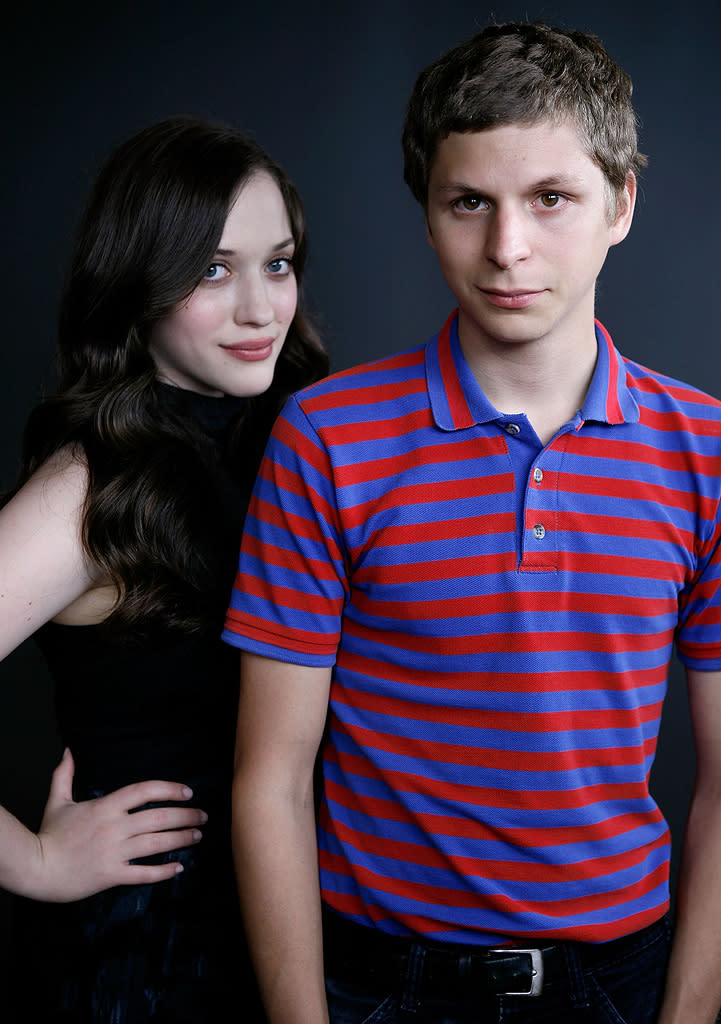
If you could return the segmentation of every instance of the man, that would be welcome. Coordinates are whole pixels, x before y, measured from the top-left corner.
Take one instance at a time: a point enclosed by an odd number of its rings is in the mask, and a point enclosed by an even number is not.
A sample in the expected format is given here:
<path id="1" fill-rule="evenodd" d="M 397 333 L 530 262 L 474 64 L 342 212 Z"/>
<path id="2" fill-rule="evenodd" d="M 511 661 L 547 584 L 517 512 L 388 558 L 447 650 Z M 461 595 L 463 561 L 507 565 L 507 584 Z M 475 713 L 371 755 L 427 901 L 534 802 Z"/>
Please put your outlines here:
<path id="1" fill-rule="evenodd" d="M 238 733 L 235 842 L 240 891 L 251 945 L 270 1020 L 276 1023 L 331 1021 L 541 1021 L 712 1022 L 721 1001 L 721 597 L 717 586 L 721 561 L 721 403 L 623 358 L 594 316 L 594 286 L 609 248 L 622 241 L 631 226 L 639 166 L 630 81 L 594 38 L 532 24 L 490 26 L 427 68 L 416 81 L 403 132 L 406 180 L 425 211 L 427 235 L 459 307 L 429 344 L 329 378 L 292 398 L 275 428 L 252 504 L 225 638 L 245 649 Z M 668 970 L 668 828 L 647 790 L 673 642 L 687 670 L 699 763 L 680 876 L 678 918 Z M 329 702 L 317 851 L 313 812 L 313 764 L 324 730 Z"/>

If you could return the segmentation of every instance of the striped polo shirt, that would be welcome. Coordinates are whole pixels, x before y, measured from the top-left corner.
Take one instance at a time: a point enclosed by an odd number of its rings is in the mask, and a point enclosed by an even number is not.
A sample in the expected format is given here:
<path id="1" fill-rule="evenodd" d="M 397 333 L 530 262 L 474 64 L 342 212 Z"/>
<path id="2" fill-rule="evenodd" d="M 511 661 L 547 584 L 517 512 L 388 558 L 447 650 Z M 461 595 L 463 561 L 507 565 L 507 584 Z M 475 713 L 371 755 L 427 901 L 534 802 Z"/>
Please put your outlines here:
<path id="1" fill-rule="evenodd" d="M 486 944 L 558 937 L 596 942 L 623 936 L 659 918 L 668 907 L 669 830 L 648 789 L 672 649 L 691 667 L 721 670 L 721 402 L 623 358 L 597 322 L 598 359 L 584 406 L 544 447 L 524 415 L 502 415 L 486 399 L 461 353 L 455 313 L 427 345 L 329 377 L 290 399 L 273 432 L 247 517 L 238 574 L 224 633 L 227 642 L 271 658 L 311 666 L 333 666 L 319 834 L 321 888 L 326 905 L 358 922 L 398 934 L 420 933 L 434 940 Z"/>

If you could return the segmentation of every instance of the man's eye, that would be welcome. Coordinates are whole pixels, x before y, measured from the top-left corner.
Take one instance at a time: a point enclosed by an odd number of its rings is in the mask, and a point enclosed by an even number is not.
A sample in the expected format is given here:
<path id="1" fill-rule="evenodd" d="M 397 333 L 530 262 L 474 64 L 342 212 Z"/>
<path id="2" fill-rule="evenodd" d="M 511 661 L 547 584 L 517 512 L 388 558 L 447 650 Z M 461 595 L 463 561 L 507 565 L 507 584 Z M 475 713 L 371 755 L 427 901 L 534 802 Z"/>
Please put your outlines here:
<path id="1" fill-rule="evenodd" d="M 561 195 L 554 193 L 545 193 L 540 196 L 540 198 L 542 205 L 547 208 L 552 208 L 558 205 L 561 200 Z"/>
<path id="2" fill-rule="evenodd" d="M 456 202 L 455 205 L 460 209 L 467 212 L 474 212 L 483 206 L 483 201 L 480 196 L 472 195 L 461 196 Z"/>

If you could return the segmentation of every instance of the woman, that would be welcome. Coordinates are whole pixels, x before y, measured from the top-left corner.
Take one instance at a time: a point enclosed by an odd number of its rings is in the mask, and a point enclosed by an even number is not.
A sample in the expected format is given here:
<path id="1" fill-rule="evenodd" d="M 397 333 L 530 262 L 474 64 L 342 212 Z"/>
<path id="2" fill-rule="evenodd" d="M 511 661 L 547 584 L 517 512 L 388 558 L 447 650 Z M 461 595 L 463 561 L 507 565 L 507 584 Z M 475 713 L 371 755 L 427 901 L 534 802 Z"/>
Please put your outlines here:
<path id="1" fill-rule="evenodd" d="M 235 654 L 218 639 L 232 578 L 246 504 L 270 426 L 288 394 L 327 373 L 327 359 L 296 298 L 306 254 L 302 204 L 289 179 L 255 141 L 231 129 L 190 118 L 172 118 L 142 131 L 117 147 L 101 168 L 84 211 L 60 308 L 58 341 L 59 393 L 36 408 L 27 423 L 20 481 L 0 515 L 0 592 L 6 595 L 0 638 L 4 654 L 33 633 L 55 678 L 58 725 L 75 763 L 74 804 L 68 799 L 73 763 L 68 753 L 57 771 L 38 841 L 65 867 L 33 891 L 6 862 L 4 885 L 43 900 L 66 900 L 117 885 L 75 903 L 24 903 L 18 915 L 20 958 L 45 1019 L 102 1022 L 221 1020 L 231 995 L 241 1020 L 260 1020 L 241 936 L 229 843 L 230 783 L 238 667 Z M 195 810 L 183 803 L 190 787 Z M 137 815 L 126 813 L 149 801 Z"/>

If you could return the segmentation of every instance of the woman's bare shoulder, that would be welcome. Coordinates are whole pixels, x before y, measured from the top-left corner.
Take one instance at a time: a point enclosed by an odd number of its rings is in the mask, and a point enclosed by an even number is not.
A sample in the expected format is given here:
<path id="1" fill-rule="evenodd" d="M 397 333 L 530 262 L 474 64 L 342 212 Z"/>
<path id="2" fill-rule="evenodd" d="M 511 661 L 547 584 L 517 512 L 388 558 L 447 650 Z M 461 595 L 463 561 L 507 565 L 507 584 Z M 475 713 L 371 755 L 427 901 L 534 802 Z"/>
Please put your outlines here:
<path id="1" fill-rule="evenodd" d="M 82 539 L 83 514 L 89 471 L 79 451 L 67 448 L 56 453 L 43 463 L 24 485 L 0 511 L 0 607 L 3 621 L 0 627 L 0 656 L 8 652 L 45 622 L 62 612 L 99 583 L 97 569 L 86 556 Z"/>

